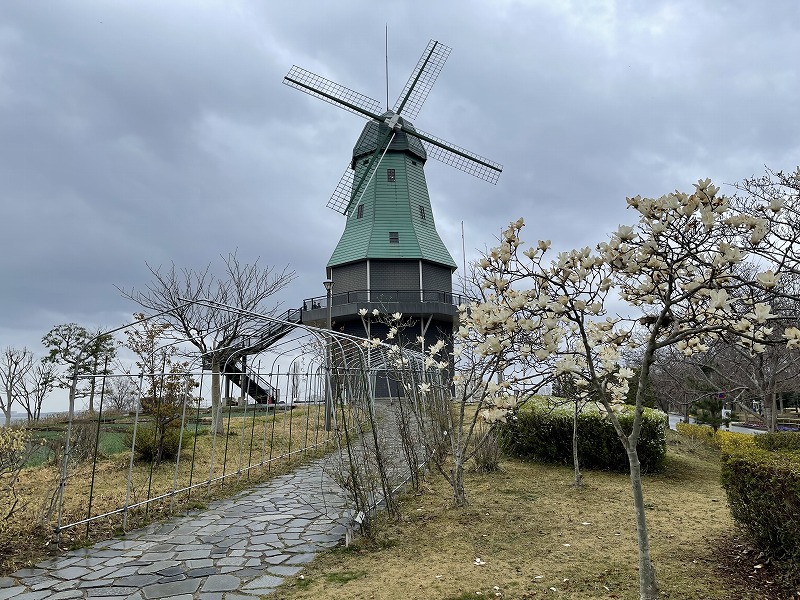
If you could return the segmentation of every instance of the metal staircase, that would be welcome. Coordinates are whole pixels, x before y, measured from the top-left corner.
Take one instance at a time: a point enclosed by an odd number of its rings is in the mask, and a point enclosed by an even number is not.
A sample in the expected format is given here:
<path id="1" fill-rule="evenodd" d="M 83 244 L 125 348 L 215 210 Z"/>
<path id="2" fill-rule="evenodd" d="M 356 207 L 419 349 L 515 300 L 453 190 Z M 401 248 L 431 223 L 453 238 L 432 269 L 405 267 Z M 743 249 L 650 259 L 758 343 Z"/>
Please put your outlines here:
<path id="1" fill-rule="evenodd" d="M 278 317 L 279 320 L 268 323 L 254 338 L 250 338 L 242 347 L 232 352 L 231 357 L 227 361 L 223 361 L 223 377 L 240 388 L 245 394 L 253 399 L 257 404 L 277 404 L 280 400 L 280 390 L 274 386 L 265 378 L 251 370 L 246 370 L 245 357 L 262 352 L 277 342 L 294 329 L 302 320 L 302 309 L 298 308 L 289 310 Z M 210 365 L 204 364 L 204 368 L 209 369 Z"/>

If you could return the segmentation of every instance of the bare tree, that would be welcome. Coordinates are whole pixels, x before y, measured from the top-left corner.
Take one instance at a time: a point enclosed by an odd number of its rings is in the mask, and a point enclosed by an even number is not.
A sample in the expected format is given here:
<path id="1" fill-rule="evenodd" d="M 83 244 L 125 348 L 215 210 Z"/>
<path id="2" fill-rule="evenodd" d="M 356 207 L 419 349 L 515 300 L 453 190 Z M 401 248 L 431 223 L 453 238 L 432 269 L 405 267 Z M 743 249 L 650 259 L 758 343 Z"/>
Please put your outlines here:
<path id="1" fill-rule="evenodd" d="M 135 409 L 137 403 L 140 397 L 140 392 L 138 382 L 131 376 L 124 375 L 109 378 L 106 385 L 106 397 L 108 404 L 110 410 L 117 412 L 125 412 Z"/>
<path id="2" fill-rule="evenodd" d="M 738 309 L 739 316 L 743 320 L 756 302 L 769 307 L 774 325 L 766 330 L 760 342 L 763 348 L 755 352 L 737 336 L 724 332 L 709 344 L 708 351 L 685 356 L 681 353 L 664 353 L 664 360 L 657 360 L 657 371 L 664 383 L 680 396 L 688 399 L 685 411 L 687 417 L 691 405 L 697 402 L 707 402 L 711 397 L 719 399 L 723 393 L 725 401 L 765 422 L 769 431 L 775 431 L 782 393 L 794 391 L 797 387 L 796 381 L 800 373 L 800 365 L 794 352 L 785 346 L 784 329 L 790 326 L 797 327 L 800 316 L 800 277 L 789 273 L 774 288 L 774 293 L 753 295 L 753 290 L 748 290 L 741 303 L 733 304 L 732 309 Z M 748 265 L 739 270 L 744 277 L 755 278 L 758 271 Z"/>
<path id="3" fill-rule="evenodd" d="M 161 318 L 171 326 L 170 333 L 176 340 L 183 339 L 193 345 L 200 353 L 204 368 L 210 368 L 212 375 L 212 418 L 215 430 L 220 432 L 222 402 L 221 398 L 220 375 L 229 360 L 237 359 L 246 341 L 262 339 L 267 329 L 263 316 L 274 316 L 280 304 L 270 302 L 272 297 L 294 279 L 295 273 L 286 267 L 278 272 L 272 267 L 261 267 L 257 260 L 251 264 L 242 264 L 234 253 L 223 259 L 224 269 L 219 278 L 212 273 L 210 264 L 200 272 L 187 268 L 177 270 L 174 264 L 168 269 L 148 267 L 153 278 L 144 291 L 119 291 L 152 313 L 164 313 Z"/>
<path id="4" fill-rule="evenodd" d="M 33 365 L 33 356 L 26 348 L 20 349 L 7 347 L 0 356 L 0 393 L 0 408 L 4 413 L 6 427 L 10 426 L 11 420 L 12 405 L 22 386 L 26 375 Z"/>
<path id="5" fill-rule="evenodd" d="M 44 400 L 54 389 L 57 378 L 57 370 L 54 364 L 46 362 L 40 360 L 34 364 L 23 379 L 19 392 L 19 404 L 25 409 L 28 422 L 38 421 L 41 415 L 41 411 Z"/>

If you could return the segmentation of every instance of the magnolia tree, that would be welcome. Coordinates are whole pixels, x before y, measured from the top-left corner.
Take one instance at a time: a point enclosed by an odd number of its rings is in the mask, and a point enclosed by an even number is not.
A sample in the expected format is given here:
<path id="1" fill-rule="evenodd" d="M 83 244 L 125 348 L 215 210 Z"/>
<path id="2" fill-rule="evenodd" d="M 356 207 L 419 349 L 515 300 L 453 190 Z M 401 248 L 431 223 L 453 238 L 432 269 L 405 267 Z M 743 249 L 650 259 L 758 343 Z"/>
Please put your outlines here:
<path id="1" fill-rule="evenodd" d="M 420 453 L 444 477 L 452 488 L 454 505 L 462 507 L 468 504 L 464 481 L 465 465 L 491 442 L 494 427 L 505 419 L 516 403 L 516 399 L 507 392 L 507 383 L 494 381 L 497 373 L 502 371 L 502 357 L 495 355 L 482 355 L 474 352 L 473 339 L 466 327 L 467 307 L 462 305 L 459 309 L 459 324 L 465 336 L 457 337 L 453 346 L 441 338 L 428 346 L 424 335 L 408 335 L 412 325 L 399 313 L 385 315 L 376 310 L 361 309 L 359 312 L 369 339 L 364 341 L 368 366 L 374 368 L 370 363 L 370 350 L 387 345 L 386 362 L 378 368 L 385 369 L 389 378 L 397 381 L 403 393 L 398 395 L 398 427 L 403 449 L 413 470 L 420 464 Z M 376 331 L 386 329 L 384 339 L 371 335 Z"/>
<path id="2" fill-rule="evenodd" d="M 637 197 L 626 200 L 639 217 L 635 226 L 622 226 L 596 247 L 560 253 L 553 261 L 548 260 L 549 240 L 524 250 L 520 234 L 525 222 L 521 219 L 508 225 L 499 244 L 479 262 L 486 299 L 472 305 L 467 326 L 458 335 L 477 337 L 476 351 L 483 357 L 499 356 L 506 365 L 507 388 L 523 394 L 544 366 L 557 376 L 570 373 L 585 396 L 601 402 L 628 456 L 638 538 L 640 598 L 658 598 L 659 594 L 649 546 L 639 458 L 637 452 L 649 374 L 659 348 L 674 347 L 686 355 L 705 352 L 722 335 L 735 338 L 742 347 L 754 354 L 763 352 L 773 331 L 773 315 L 767 302 L 756 300 L 771 294 L 780 278 L 795 267 L 796 231 L 793 235 L 783 206 L 797 202 L 796 192 L 754 203 L 723 197 L 709 179 L 697 183 L 692 193 L 675 192 L 656 199 Z M 634 371 L 621 360 L 625 348 L 640 348 L 640 362 L 632 428 L 624 429 L 616 415 L 625 401 Z M 619 296 L 633 314 L 625 317 L 608 315 L 606 303 L 611 292 Z M 791 348 L 800 345 L 800 330 L 791 326 L 782 332 L 782 341 Z M 737 267 L 745 260 L 754 261 L 761 269 L 749 278 Z"/>

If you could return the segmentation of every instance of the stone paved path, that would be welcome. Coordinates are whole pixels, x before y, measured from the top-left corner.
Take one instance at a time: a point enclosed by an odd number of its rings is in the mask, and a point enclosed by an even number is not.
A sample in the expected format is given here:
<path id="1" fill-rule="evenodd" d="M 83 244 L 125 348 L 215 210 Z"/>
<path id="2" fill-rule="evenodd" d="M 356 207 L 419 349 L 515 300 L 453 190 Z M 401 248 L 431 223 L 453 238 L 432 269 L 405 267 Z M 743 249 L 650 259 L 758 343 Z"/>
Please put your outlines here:
<path id="1" fill-rule="evenodd" d="M 40 563 L 34 568 L 20 570 L 8 577 L 0 577 L 0 600 L 55 600 L 85 598 L 123 600 L 152 600 L 164 598 L 179 600 L 251 600 L 270 593 L 287 577 L 295 576 L 319 551 L 336 545 L 343 539 L 351 516 L 340 489 L 325 471 L 323 459 L 232 498 L 212 503 L 207 509 L 131 532 L 122 539 L 112 539 Z"/>

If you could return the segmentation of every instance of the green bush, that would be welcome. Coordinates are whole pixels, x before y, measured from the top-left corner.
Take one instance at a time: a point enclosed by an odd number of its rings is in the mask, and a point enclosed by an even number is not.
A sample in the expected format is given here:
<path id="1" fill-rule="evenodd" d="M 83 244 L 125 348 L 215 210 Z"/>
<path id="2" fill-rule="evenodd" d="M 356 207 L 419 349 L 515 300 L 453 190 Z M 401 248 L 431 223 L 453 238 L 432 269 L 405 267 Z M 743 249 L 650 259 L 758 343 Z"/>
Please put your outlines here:
<path id="1" fill-rule="evenodd" d="M 742 447 L 722 450 L 722 480 L 733 517 L 761 550 L 780 563 L 793 583 L 800 583 L 800 450 L 789 450 L 771 451 L 763 447 L 796 444 L 796 440 L 777 434 L 771 439 L 765 434 L 755 436 L 755 443 L 751 448 Z"/>
<path id="2" fill-rule="evenodd" d="M 156 428 L 149 424 L 139 426 L 136 433 L 135 450 L 137 458 L 149 462 L 154 461 L 157 455 L 158 447 L 158 440 Z M 161 460 L 176 458 L 181 438 L 183 437 L 182 449 L 187 447 L 187 441 L 191 439 L 191 433 L 184 431 L 182 436 L 180 428 L 174 427 L 168 427 L 165 431 Z M 126 433 L 127 446 L 130 448 L 133 434 L 132 430 Z"/>
<path id="3" fill-rule="evenodd" d="M 535 399 L 526 403 L 511 422 L 503 426 L 500 433 L 503 450 L 510 454 L 548 462 L 571 464 L 574 405 L 570 403 L 558 404 L 548 399 Z M 582 467 L 627 472 L 630 465 L 623 446 L 603 407 L 589 402 L 580 412 L 578 422 L 578 452 Z M 645 408 L 638 451 L 642 472 L 657 472 L 663 467 L 666 454 L 666 438 L 667 418 L 663 412 Z M 625 406 L 618 415 L 619 421 L 625 431 L 629 433 L 632 427 L 634 412 L 633 407 Z"/>
<path id="4" fill-rule="evenodd" d="M 800 432 L 792 432 L 787 431 L 783 432 L 766 433 L 755 436 L 754 441 L 757 446 L 763 449 L 771 451 L 800 451 Z"/>

